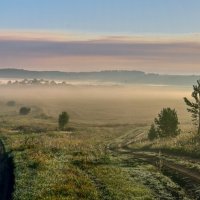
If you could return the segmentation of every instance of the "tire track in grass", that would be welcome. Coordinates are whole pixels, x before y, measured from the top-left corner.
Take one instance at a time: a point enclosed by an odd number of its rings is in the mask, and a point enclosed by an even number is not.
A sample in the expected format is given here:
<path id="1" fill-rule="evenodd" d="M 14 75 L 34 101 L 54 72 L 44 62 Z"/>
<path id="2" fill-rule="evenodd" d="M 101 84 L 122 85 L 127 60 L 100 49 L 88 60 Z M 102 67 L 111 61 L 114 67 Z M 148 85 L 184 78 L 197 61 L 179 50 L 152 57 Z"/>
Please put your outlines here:
<path id="1" fill-rule="evenodd" d="M 112 194 L 110 192 L 104 183 L 93 174 L 87 170 L 86 172 L 85 170 L 85 172 L 94 184 L 96 186 L 97 190 L 99 193 L 99 199 L 102 200 L 113 200 Z"/>
<path id="2" fill-rule="evenodd" d="M 106 185 L 97 177 L 91 172 L 89 170 L 88 166 L 85 166 L 79 163 L 74 163 L 74 165 L 80 169 L 91 181 L 94 185 L 98 193 L 99 199 L 100 200 L 113 200 L 114 198 L 113 199 L 112 195 Z"/>
<path id="3" fill-rule="evenodd" d="M 179 164 L 174 163 L 174 162 L 162 159 L 157 155 L 151 155 L 147 153 L 143 152 L 133 152 L 135 151 L 125 147 L 116 150 L 117 153 L 126 154 L 133 156 L 133 158 L 140 160 L 143 162 L 149 163 L 159 168 L 159 163 L 161 163 L 161 169 L 160 167 L 161 172 L 172 180 L 185 190 L 187 195 L 195 199 L 200 199 L 200 174 L 189 169 Z"/>
<path id="4" fill-rule="evenodd" d="M 114 147 L 114 149 L 112 144 L 108 145 L 108 149 L 112 152 L 114 152 L 118 154 L 127 154 L 134 157 L 136 159 L 138 159 L 147 163 L 149 163 L 161 169 L 161 172 L 172 180 L 185 190 L 187 195 L 195 199 L 200 199 L 200 173 L 193 170 L 189 169 L 185 166 L 178 164 L 173 161 L 169 161 L 167 158 L 171 156 L 166 154 L 165 153 L 165 157 L 160 158 L 159 154 L 155 154 L 153 155 L 141 150 L 142 151 L 138 151 L 133 149 L 128 146 L 136 142 L 138 137 L 142 136 L 142 130 L 141 133 L 136 133 L 134 138 L 132 139 L 120 141 L 117 145 L 115 143 Z M 159 165 L 161 160 L 161 168 Z"/>
<path id="5" fill-rule="evenodd" d="M 126 158 L 122 159 L 123 167 L 127 169 L 130 173 L 130 177 L 131 176 L 140 182 L 140 181 L 154 192 L 155 197 L 159 199 L 167 200 L 172 199 L 181 200 L 185 199 L 186 194 L 182 187 L 170 178 L 159 171 L 152 170 L 153 168 L 149 167 L 152 165 L 143 160 L 135 158 Z"/>

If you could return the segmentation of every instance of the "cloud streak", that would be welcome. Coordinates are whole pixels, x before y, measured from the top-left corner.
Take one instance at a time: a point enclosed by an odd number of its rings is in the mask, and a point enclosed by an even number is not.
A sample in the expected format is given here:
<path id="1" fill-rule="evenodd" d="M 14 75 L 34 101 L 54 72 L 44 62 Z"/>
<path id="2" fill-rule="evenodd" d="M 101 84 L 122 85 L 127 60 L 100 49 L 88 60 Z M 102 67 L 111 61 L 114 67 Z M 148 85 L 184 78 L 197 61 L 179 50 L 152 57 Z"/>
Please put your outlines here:
<path id="1" fill-rule="evenodd" d="M 144 70 L 148 72 L 175 73 L 200 73 L 200 42 L 199 35 L 177 36 L 152 36 L 97 36 L 94 35 L 90 36 L 86 35 L 84 36 L 69 34 L 25 33 L 22 34 L 18 33 L 0 32 L 0 67 L 19 67 L 31 69 L 51 70 L 80 71 L 89 71 L 104 70 L 121 69 Z"/>

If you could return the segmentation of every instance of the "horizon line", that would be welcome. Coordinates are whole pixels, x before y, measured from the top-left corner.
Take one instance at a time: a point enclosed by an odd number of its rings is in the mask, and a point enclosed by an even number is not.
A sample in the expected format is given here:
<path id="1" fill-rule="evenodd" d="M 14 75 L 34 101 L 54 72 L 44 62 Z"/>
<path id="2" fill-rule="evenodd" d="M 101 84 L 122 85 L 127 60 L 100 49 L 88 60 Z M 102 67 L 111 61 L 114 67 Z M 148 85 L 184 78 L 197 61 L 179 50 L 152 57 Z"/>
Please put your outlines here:
<path id="1" fill-rule="evenodd" d="M 137 72 L 144 73 L 146 75 L 152 75 L 150 74 L 156 75 L 160 75 L 165 76 L 163 75 L 170 76 L 200 76 L 200 72 L 199 74 L 197 73 L 195 74 L 194 72 L 193 74 L 187 73 L 183 74 L 177 73 L 169 74 L 157 72 L 150 72 L 139 70 L 135 70 L 121 69 L 117 70 L 119 69 L 104 70 L 84 71 L 70 71 L 54 70 L 33 70 L 22 68 L 8 67 L 4 67 L 6 68 L 0 68 L 0 72 L 2 70 L 16 70 L 20 71 L 35 72 L 51 72 L 68 73 L 93 73 L 110 72 Z"/>

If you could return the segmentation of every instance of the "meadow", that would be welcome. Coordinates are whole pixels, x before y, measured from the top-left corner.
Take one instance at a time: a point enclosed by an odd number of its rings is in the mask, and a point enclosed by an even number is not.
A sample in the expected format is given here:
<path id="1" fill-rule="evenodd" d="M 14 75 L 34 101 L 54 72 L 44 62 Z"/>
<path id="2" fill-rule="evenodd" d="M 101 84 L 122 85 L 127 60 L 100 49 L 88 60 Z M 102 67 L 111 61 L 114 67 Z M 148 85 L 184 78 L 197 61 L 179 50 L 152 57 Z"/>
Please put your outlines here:
<path id="1" fill-rule="evenodd" d="M 41 199 L 48 200 L 103 199 L 121 200 L 126 199 L 178 199 L 193 199 L 187 196 L 187 191 L 172 179 L 161 172 L 152 164 L 135 159 L 131 156 L 111 151 L 110 147 L 116 147 L 123 143 L 133 142 L 128 146 L 133 149 L 154 150 L 162 147 L 172 153 L 176 146 L 180 143 L 185 152 L 190 151 L 190 155 L 194 152 L 193 145 L 188 144 L 188 137 L 195 137 L 191 120 L 183 100 L 184 96 L 190 96 L 191 87 L 149 86 L 142 85 L 128 86 L 61 86 L 57 87 L 17 86 L 0 86 L 0 138 L 4 141 L 7 150 L 12 152 L 15 164 L 15 182 L 14 200 L 36 200 Z M 163 107 L 171 107 L 177 110 L 182 131 L 181 135 L 174 140 L 163 141 L 152 143 L 146 140 L 148 130 L 152 122 Z M 59 131 L 58 126 L 58 114 L 63 111 L 67 111 L 70 116 L 70 121 L 65 131 Z M 31 106 L 31 114 L 24 116 L 19 116 L 19 110 L 21 106 Z M 16 102 L 16 106 L 8 106 L 7 102 L 12 100 Z M 197 162 L 195 168 L 199 167 Z M 193 134 L 188 135 L 192 130 Z"/>

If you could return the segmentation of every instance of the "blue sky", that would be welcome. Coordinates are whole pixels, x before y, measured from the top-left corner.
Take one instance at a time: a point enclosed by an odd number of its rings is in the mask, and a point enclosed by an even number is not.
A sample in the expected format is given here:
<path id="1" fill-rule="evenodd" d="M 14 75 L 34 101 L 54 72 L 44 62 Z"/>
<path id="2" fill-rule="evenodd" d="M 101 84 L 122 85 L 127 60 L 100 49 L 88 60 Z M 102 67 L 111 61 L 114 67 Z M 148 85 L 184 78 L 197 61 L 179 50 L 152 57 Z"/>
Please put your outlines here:
<path id="1" fill-rule="evenodd" d="M 157 34 L 161 33 L 165 34 L 184 33 L 193 33 L 200 32 L 200 25 L 199 21 L 200 17 L 200 0 L 0 0 L 0 30 L 6 29 L 19 30 L 32 30 L 71 31 L 95 33 L 111 33 L 136 34 L 153 33 Z"/>

